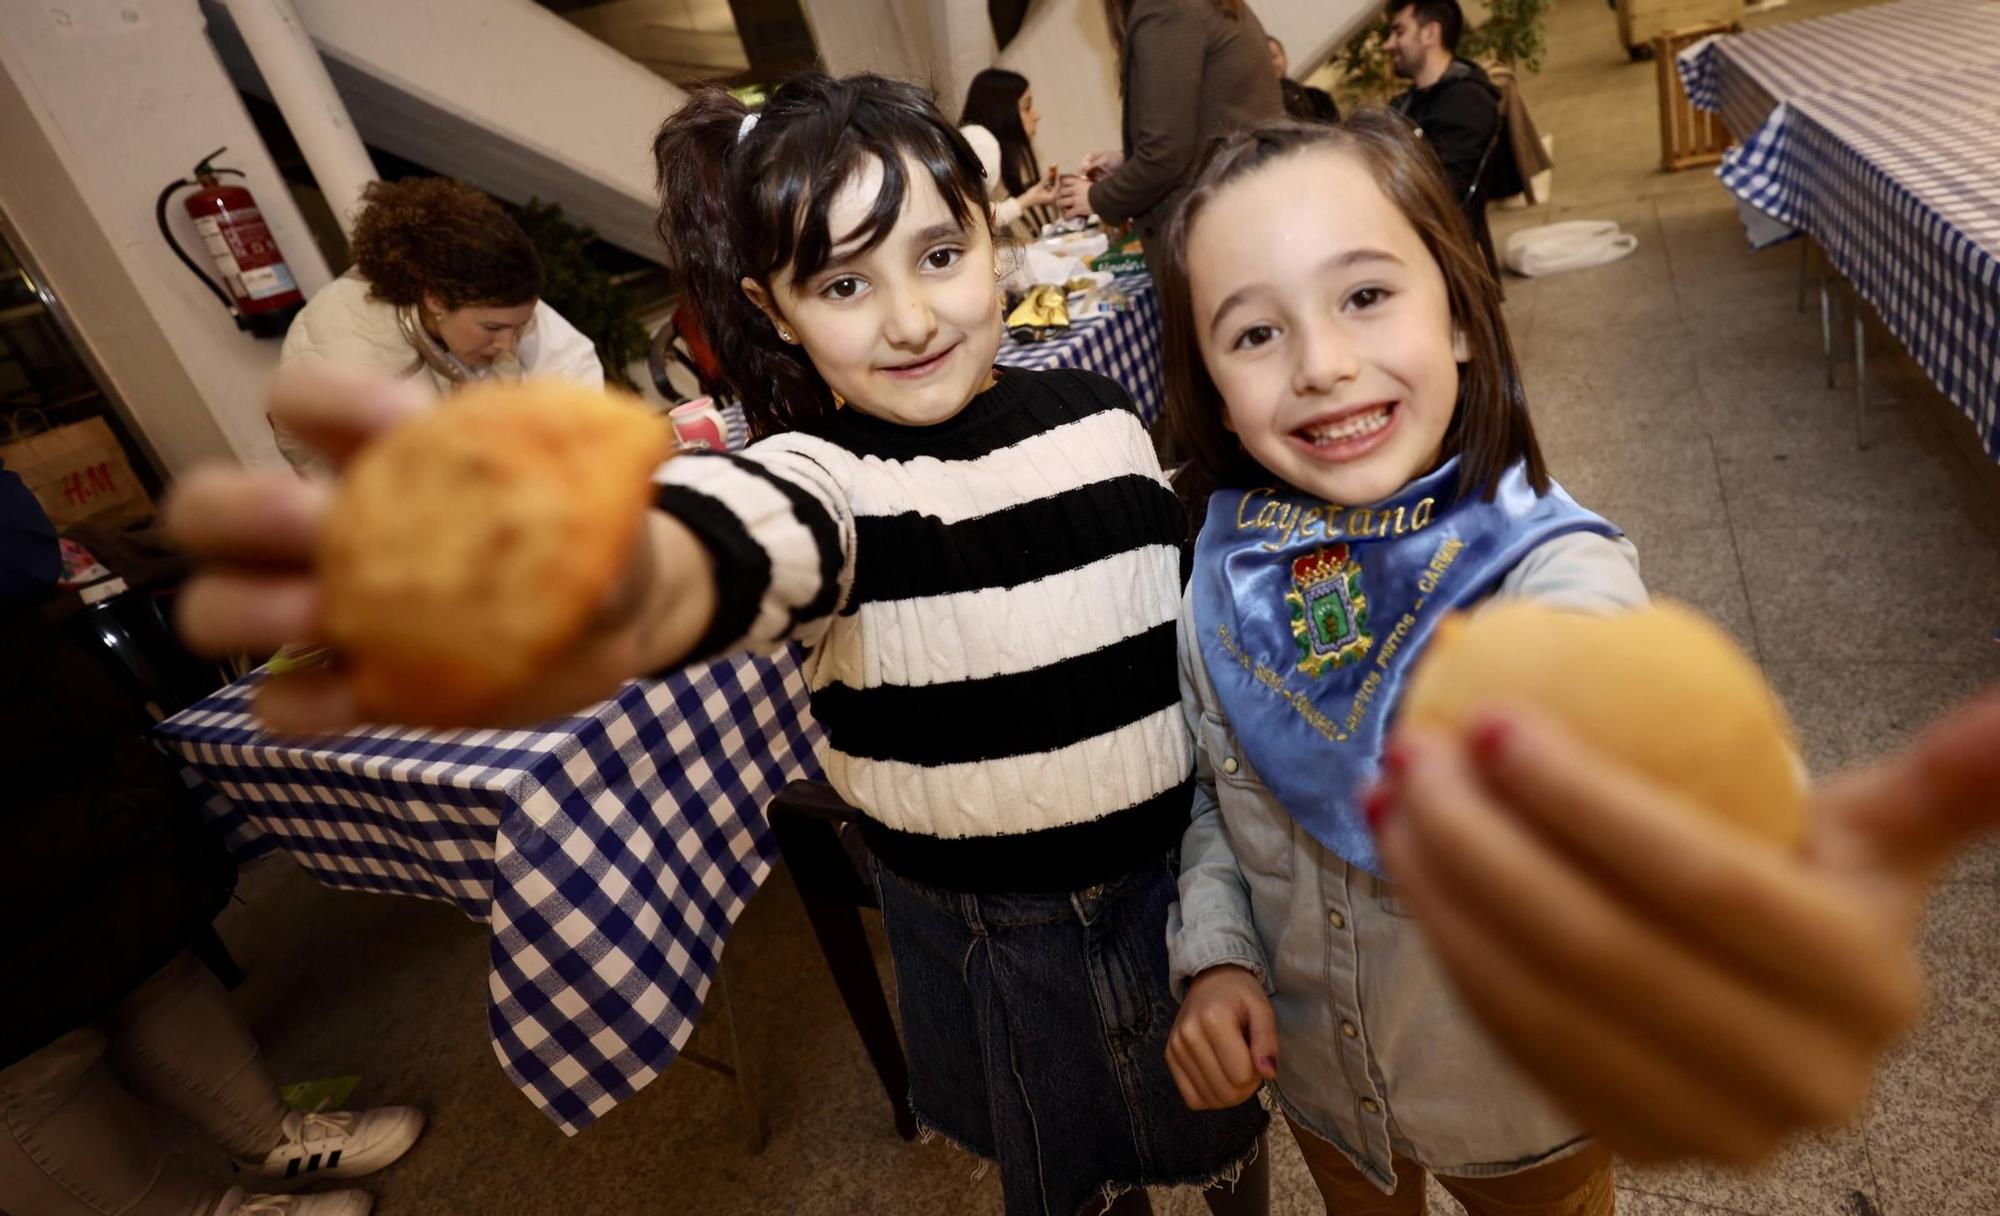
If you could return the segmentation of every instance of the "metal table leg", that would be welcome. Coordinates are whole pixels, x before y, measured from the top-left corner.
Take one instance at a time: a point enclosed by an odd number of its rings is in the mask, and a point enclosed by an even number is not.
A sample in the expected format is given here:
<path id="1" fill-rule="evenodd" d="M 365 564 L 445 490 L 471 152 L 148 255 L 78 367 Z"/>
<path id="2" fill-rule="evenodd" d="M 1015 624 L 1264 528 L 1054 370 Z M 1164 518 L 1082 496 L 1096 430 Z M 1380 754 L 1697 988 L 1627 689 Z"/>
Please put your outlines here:
<path id="1" fill-rule="evenodd" d="M 1811 237 L 1802 233 L 1799 239 L 1800 247 L 1799 272 L 1797 300 L 1797 311 L 1803 315 L 1807 309 L 1807 289 L 1810 276 L 1811 250 Z"/>
<path id="2" fill-rule="evenodd" d="M 1857 448 L 1867 448 L 1865 425 L 1867 391 L 1864 320 L 1858 298 L 1853 304 L 1853 337 L 1856 413 L 1855 418 Z"/>
<path id="3" fill-rule="evenodd" d="M 711 1005 L 719 1004 L 724 1019 L 727 1060 L 720 1060 L 697 1051 L 684 1048 L 678 1057 L 731 1079 L 738 1103 L 747 1145 L 752 1155 L 761 1153 L 768 1141 L 765 1122 L 754 1093 L 754 1075 L 743 1053 L 729 982 L 730 964 L 726 952 L 718 965 L 710 996 Z"/>

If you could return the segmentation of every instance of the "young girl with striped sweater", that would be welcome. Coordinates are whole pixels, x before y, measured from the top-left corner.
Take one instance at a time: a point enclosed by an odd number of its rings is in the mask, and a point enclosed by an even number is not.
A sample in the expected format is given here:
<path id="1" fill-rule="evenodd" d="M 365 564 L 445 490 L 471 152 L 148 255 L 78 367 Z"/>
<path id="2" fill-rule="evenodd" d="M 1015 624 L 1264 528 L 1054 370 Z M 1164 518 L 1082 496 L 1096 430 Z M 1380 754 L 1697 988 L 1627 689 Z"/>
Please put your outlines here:
<path id="1" fill-rule="evenodd" d="M 1256 1101 L 1194 1112 L 1179 1098 L 1164 1057 L 1176 1006 L 1168 987 L 1165 924 L 1176 893 L 1175 854 L 1192 806 L 1193 753 L 1176 686 L 1178 555 L 1186 520 L 1126 393 L 1087 372 L 996 370 L 1002 322 L 986 184 L 974 153 L 918 87 L 869 76 L 800 78 L 780 86 L 755 115 L 719 89 L 699 93 L 664 123 L 655 144 L 667 257 L 759 439 L 740 454 L 685 456 L 664 465 L 629 608 L 563 665 L 565 675 L 519 715 L 535 718 L 607 695 L 625 678 L 730 652 L 802 643 L 830 783 L 866 816 L 898 989 L 915 1112 L 926 1127 L 997 1163 L 1009 1215 L 1147 1212 L 1146 1186 L 1203 1184 L 1212 1211 L 1263 1213 L 1269 1187 L 1259 1142 L 1268 1118 Z M 258 706 L 266 720 L 300 729 L 342 725 L 296 681 L 270 681 Z M 368 403 L 342 401 L 350 433 Z M 188 502 L 181 518 L 228 511 Z"/>
<path id="2" fill-rule="evenodd" d="M 1174 1004 L 1166 985 L 1165 922 L 1176 892 L 1173 856 L 1191 806 L 1192 747 L 1179 711 L 1174 658 L 1182 513 L 1125 392 L 1088 372 L 995 369 L 1001 322 L 986 186 L 976 156 L 917 88 L 864 76 L 794 80 L 753 117 L 721 91 L 698 96 L 665 123 L 655 147 L 670 265 L 693 301 L 761 441 L 740 453 L 668 465 L 658 505 L 696 537 L 717 570 L 715 611 L 686 657 L 803 641 L 829 782 L 867 816 L 911 1065 L 913 1106 L 924 1125 L 999 1163 L 1008 1213 L 1145 1210 L 1144 1186 L 1217 1180 L 1253 1156 L 1266 1118 L 1254 1101 L 1211 1113 L 1187 1110 L 1163 1063 Z M 1217 1211 L 1264 1209 L 1262 1175 L 1208 1191 Z"/>

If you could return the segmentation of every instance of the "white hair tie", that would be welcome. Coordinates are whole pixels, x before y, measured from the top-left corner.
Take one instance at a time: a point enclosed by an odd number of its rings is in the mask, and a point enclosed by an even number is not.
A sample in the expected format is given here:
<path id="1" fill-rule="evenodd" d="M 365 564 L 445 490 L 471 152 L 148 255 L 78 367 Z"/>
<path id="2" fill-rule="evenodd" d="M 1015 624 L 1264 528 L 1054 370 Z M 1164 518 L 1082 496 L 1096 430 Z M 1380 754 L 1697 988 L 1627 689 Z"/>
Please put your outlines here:
<path id="1" fill-rule="evenodd" d="M 754 111 L 745 114 L 739 126 L 736 139 L 739 145 L 758 123 L 760 115 Z"/>

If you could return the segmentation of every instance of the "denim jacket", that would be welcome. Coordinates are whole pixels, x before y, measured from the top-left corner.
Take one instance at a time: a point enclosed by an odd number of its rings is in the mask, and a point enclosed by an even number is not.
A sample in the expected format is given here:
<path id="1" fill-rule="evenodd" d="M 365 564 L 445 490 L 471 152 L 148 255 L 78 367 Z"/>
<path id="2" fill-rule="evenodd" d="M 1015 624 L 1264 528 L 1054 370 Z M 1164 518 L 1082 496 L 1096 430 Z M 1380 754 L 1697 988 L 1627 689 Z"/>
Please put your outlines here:
<path id="1" fill-rule="evenodd" d="M 1196 736 L 1196 789 L 1192 820 L 1183 840 L 1179 904 L 1168 920 L 1170 976 L 1177 996 L 1200 971 L 1227 963 L 1256 973 L 1272 998 L 1281 1043 L 1274 1094 L 1284 1113 L 1305 1130 L 1339 1147 L 1378 1187 L 1394 1190 L 1393 1152 L 1447 1175 L 1482 1176 L 1515 1172 L 1581 1147 L 1585 1138 L 1486 1037 L 1456 994 L 1390 885 L 1326 850 L 1278 805 L 1237 745 L 1196 646 L 1189 599 L 1184 595 L 1180 627 L 1182 707 Z M 1534 550 L 1504 578 L 1494 597 L 1534 598 L 1577 611 L 1608 613 L 1643 605 L 1648 600 L 1629 541 L 1571 532 Z"/>

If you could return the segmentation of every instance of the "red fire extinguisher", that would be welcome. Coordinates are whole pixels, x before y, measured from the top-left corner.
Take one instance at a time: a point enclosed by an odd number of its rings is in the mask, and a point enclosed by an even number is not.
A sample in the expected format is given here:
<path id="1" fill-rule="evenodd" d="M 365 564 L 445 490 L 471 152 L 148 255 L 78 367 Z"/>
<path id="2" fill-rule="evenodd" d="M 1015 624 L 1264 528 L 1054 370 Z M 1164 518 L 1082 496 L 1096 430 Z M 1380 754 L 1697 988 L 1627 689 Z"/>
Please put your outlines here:
<path id="1" fill-rule="evenodd" d="M 210 163 L 227 148 L 218 148 L 195 165 L 192 178 L 176 181 L 165 188 L 156 201 L 156 219 L 163 237 L 182 262 L 225 304 L 239 328 L 261 337 L 282 336 L 305 301 L 251 193 L 245 187 L 220 182 L 221 175 L 245 176 L 239 171 Z M 181 246 L 167 224 L 167 204 L 174 194 L 189 187 L 198 188 L 183 203 L 204 243 L 223 286 L 219 287 Z"/>

